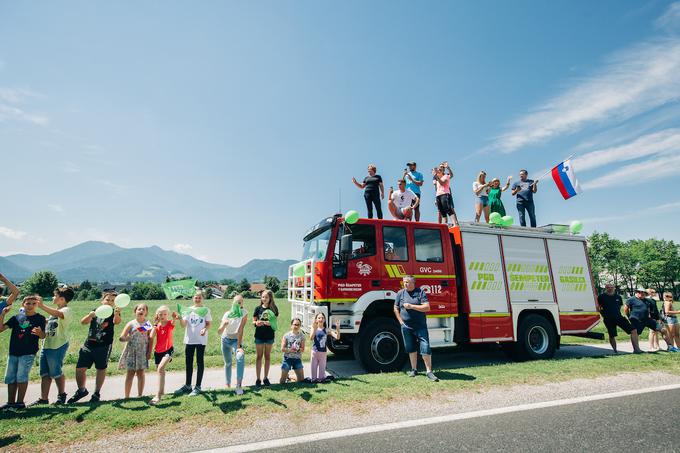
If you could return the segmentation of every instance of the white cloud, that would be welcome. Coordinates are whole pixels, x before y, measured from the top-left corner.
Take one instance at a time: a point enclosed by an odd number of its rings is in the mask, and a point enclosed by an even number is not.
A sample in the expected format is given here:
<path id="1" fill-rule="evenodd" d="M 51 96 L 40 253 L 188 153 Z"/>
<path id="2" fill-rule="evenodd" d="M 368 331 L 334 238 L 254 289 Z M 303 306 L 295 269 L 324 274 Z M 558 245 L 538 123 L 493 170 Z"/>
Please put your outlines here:
<path id="1" fill-rule="evenodd" d="M 617 146 L 607 148 L 593 151 L 582 155 L 574 159 L 574 166 L 579 170 L 587 170 L 610 164 L 614 164 L 644 157 L 648 157 L 661 154 L 673 154 L 680 153 L 680 128 L 671 128 L 641 136 L 631 142 Z"/>
<path id="2" fill-rule="evenodd" d="M 626 119 L 680 99 L 680 39 L 673 37 L 666 37 L 635 46 L 612 56 L 606 60 L 602 68 L 592 76 L 575 82 L 565 92 L 550 99 L 514 122 L 506 133 L 495 139 L 491 147 L 506 153 L 514 152 L 523 147 L 543 142 L 559 136 L 573 133 L 592 123 Z"/>
<path id="3" fill-rule="evenodd" d="M 66 161 L 61 164 L 61 170 L 66 173 L 76 173 L 80 172 L 80 167 L 76 164 L 72 162 L 68 161 Z"/>
<path id="4" fill-rule="evenodd" d="M 18 240 L 20 240 L 26 237 L 27 233 L 22 231 L 14 230 L 7 227 L 1 226 L 0 227 L 0 236 L 3 236 L 9 239 Z"/>
<path id="5" fill-rule="evenodd" d="M 49 123 L 49 119 L 45 116 L 29 113 L 19 108 L 5 104 L 0 104 L 0 122 L 9 121 L 9 120 L 29 122 L 36 125 L 43 126 Z"/>
<path id="6" fill-rule="evenodd" d="M 622 186 L 629 186 L 644 183 L 649 183 L 651 178 L 657 181 L 668 176 L 676 176 L 680 171 L 680 153 L 674 155 L 664 156 L 639 163 L 634 163 L 621 167 L 614 171 L 582 184 L 583 190 L 594 189 L 617 185 Z"/>
<path id="7" fill-rule="evenodd" d="M 15 104 L 20 103 L 28 99 L 35 98 L 43 98 L 43 95 L 34 91 L 28 89 L 18 88 L 12 88 L 0 87 L 0 100 L 8 103 Z"/>
<path id="8" fill-rule="evenodd" d="M 185 254 L 189 254 L 189 253 L 193 248 L 190 244 L 182 243 L 178 243 L 173 246 L 173 250 L 179 253 Z"/>
<path id="9" fill-rule="evenodd" d="M 65 212 L 63 207 L 59 204 L 48 204 L 49 209 L 50 209 L 55 212 L 60 214 Z"/>
<path id="10" fill-rule="evenodd" d="M 680 202 L 672 202 L 643 209 L 636 209 L 631 212 L 624 213 L 617 215 L 598 217 L 588 218 L 582 219 L 582 222 L 591 224 L 600 223 L 628 220 L 638 218 L 642 215 L 649 214 L 656 214 L 674 211 L 680 208 Z"/>
<path id="11" fill-rule="evenodd" d="M 672 32 L 680 28 L 680 2 L 675 2 L 668 7 L 665 13 L 656 20 L 655 25 L 657 28 Z"/>

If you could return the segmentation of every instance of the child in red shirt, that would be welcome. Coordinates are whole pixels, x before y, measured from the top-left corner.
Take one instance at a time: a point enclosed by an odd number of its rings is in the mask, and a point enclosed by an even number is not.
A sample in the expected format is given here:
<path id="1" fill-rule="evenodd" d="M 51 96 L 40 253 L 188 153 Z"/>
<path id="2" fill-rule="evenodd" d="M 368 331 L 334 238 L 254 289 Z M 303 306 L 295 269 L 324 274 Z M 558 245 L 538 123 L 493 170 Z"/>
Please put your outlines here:
<path id="1" fill-rule="evenodd" d="M 154 327 L 151 333 L 151 341 L 156 338 L 154 350 L 154 360 L 157 367 L 159 381 L 157 394 L 148 404 L 155 405 L 159 403 L 164 392 L 166 368 L 172 358 L 174 351 L 173 344 L 174 320 L 179 319 L 179 315 L 174 311 L 170 317 L 170 312 L 168 306 L 162 305 L 157 309 L 154 321 Z"/>

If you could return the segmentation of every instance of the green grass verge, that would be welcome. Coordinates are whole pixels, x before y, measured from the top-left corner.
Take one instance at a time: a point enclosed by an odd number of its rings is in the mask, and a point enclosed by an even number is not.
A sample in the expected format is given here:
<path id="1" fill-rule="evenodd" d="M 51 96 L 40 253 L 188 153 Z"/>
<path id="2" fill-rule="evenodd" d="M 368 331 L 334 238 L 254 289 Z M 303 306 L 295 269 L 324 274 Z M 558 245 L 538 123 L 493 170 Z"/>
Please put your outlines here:
<path id="1" fill-rule="evenodd" d="M 427 398 L 453 394 L 465 390 L 481 390 L 495 386 L 556 382 L 579 378 L 588 378 L 625 372 L 663 371 L 680 375 L 680 363 L 675 355 L 666 353 L 626 355 L 490 365 L 436 371 L 441 379 L 440 383 L 430 383 L 422 377 L 411 379 L 400 373 L 364 375 L 320 385 L 304 384 L 277 385 L 259 391 L 249 390 L 240 398 L 228 391 L 210 391 L 199 397 L 166 397 L 158 407 L 147 406 L 148 398 L 113 401 L 94 405 L 84 404 L 61 407 L 40 407 L 25 409 L 20 417 L 12 413 L 0 413 L 0 447 L 27 447 L 56 441 L 61 445 L 80 441 L 93 440 L 125 431 L 137 429 L 156 430 L 160 433 L 187 427 L 186 423 L 190 420 L 191 426 L 216 426 L 233 429 L 250 425 L 255 418 L 264 417 L 273 420 L 286 414 L 298 417 L 317 416 L 320 412 L 339 407 L 365 407 L 365 403 L 395 401 L 405 398 Z"/>
<path id="2" fill-rule="evenodd" d="M 71 339 L 68 352 L 65 360 L 64 372 L 69 379 L 75 375 L 75 367 L 78 357 L 78 352 L 87 335 L 88 325 L 82 325 L 79 321 L 88 313 L 100 303 L 96 301 L 73 301 L 68 305 L 73 311 L 73 321 L 71 325 Z M 208 342 L 205 354 L 205 367 L 218 367 L 223 366 L 223 360 L 221 352 L 221 344 L 217 330 L 222 316 L 231 306 L 231 300 L 211 299 L 205 301 L 205 305 L 210 308 L 213 319 L 213 325 L 209 332 Z M 246 352 L 246 364 L 254 364 L 255 357 L 254 328 L 250 322 L 253 311 L 259 303 L 259 299 L 246 299 L 245 304 L 249 314 L 249 322 L 245 325 L 244 336 L 244 344 Z M 174 333 L 174 342 L 176 354 L 182 359 L 172 361 L 168 367 L 169 371 L 185 370 L 183 355 L 183 344 L 184 330 L 178 323 Z M 280 312 L 278 324 L 277 339 L 289 329 L 291 309 L 288 303 L 280 300 L 278 305 Z M 114 341 L 108 375 L 123 374 L 124 370 L 118 370 L 117 363 L 125 343 Z M 4 376 L 9 345 L 9 330 L 0 335 L 0 376 Z M 133 310 L 134 301 L 122 311 L 122 323 L 115 327 L 116 341 L 126 322 L 134 319 Z M 176 310 L 176 302 L 163 300 L 161 301 L 143 301 L 149 306 L 150 320 L 152 320 L 156 310 L 161 305 L 168 305 L 171 310 Z M 281 351 L 275 347 L 272 351 L 272 363 L 281 362 Z M 39 380 L 39 366 L 34 366 L 31 371 L 30 380 Z M 6 319 L 18 312 L 20 304 L 16 303 Z M 191 301 L 181 301 L 185 307 L 190 305 Z"/>

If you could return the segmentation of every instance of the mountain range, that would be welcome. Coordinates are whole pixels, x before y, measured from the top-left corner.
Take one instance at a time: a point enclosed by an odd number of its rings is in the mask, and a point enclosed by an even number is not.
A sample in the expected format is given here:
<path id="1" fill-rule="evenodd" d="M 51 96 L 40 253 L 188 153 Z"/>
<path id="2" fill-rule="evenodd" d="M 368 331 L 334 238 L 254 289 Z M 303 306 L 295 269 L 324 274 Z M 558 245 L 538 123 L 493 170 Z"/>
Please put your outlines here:
<path id="1" fill-rule="evenodd" d="M 188 255 L 162 249 L 157 246 L 141 248 L 124 248 L 112 243 L 96 241 L 89 241 L 48 255 L 38 255 L 16 254 L 0 258 L 0 271 L 13 281 L 23 281 L 36 271 L 49 270 L 56 274 L 60 282 L 71 283 L 79 283 L 85 280 L 116 283 L 143 281 L 161 282 L 169 275 L 183 274 L 202 280 L 240 279 L 246 278 L 250 281 L 261 281 L 265 275 L 272 275 L 285 280 L 288 274 L 288 268 L 296 260 L 254 259 L 240 267 L 235 267 L 205 262 Z"/>

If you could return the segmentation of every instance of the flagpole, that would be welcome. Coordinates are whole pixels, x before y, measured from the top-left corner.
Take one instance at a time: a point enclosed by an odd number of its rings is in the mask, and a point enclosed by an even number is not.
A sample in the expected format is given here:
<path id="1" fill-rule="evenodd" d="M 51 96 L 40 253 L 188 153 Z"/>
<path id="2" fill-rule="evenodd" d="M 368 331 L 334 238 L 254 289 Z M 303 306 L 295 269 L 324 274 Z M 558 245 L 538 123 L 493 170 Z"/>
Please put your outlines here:
<path id="1" fill-rule="evenodd" d="M 533 184 L 531 185 L 535 185 L 541 179 L 552 172 L 552 169 L 550 169 L 550 170 L 541 175 L 538 179 L 537 177 Z M 572 154 L 565 159 L 564 158 L 562 162 L 566 161 L 574 157 L 577 154 Z"/>

